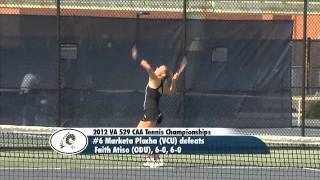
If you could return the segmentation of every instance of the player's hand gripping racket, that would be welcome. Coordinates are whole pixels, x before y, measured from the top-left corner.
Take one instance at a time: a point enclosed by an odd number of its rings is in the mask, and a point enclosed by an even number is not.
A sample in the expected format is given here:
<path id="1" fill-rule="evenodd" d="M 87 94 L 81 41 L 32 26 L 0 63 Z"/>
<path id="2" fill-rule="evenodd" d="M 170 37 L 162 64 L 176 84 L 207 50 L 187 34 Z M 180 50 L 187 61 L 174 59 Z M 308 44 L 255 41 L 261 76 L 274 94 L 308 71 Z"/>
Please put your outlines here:
<path id="1" fill-rule="evenodd" d="M 131 56 L 133 60 L 141 60 L 139 56 L 138 48 L 140 32 L 140 17 L 143 16 L 150 15 L 150 13 L 148 12 L 140 11 L 136 13 L 135 28 L 135 37 L 134 44 L 131 50 Z"/>
<path id="2" fill-rule="evenodd" d="M 131 56 L 133 60 L 137 60 L 138 58 L 138 50 L 136 44 L 132 47 L 131 52 Z"/>
<path id="3" fill-rule="evenodd" d="M 139 35 L 140 27 L 140 23 L 139 18 L 140 20 L 140 16 L 139 11 L 136 15 L 135 24 L 135 34 L 133 47 L 131 49 L 131 57 L 133 60 L 137 60 L 139 55 L 138 52 L 138 47 Z"/>

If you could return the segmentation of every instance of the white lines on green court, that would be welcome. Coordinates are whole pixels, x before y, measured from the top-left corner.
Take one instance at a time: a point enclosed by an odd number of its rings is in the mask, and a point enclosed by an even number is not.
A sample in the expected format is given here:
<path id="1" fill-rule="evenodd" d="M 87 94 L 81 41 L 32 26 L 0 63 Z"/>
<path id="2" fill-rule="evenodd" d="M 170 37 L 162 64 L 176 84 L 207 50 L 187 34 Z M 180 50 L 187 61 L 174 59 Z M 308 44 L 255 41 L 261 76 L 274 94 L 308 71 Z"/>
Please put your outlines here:
<path id="1" fill-rule="evenodd" d="M 128 170 L 133 169 L 131 170 L 148 169 L 164 169 L 162 170 L 169 169 L 189 169 L 191 168 L 195 170 L 200 169 L 248 169 L 255 170 L 253 169 L 260 170 L 302 170 L 320 172 L 320 169 L 312 168 L 308 168 L 288 167 L 263 167 L 243 166 L 218 166 L 202 167 L 198 167 L 196 168 L 191 166 L 189 167 L 183 166 L 185 167 L 173 166 L 166 166 L 154 168 L 146 167 L 140 166 L 142 167 L 136 166 L 132 167 L 128 166 L 116 166 L 112 167 L 89 167 L 69 168 L 59 168 L 45 167 L 41 168 L 33 167 L 6 167 L 0 168 L 0 170 L 31 170 L 35 171 L 40 170 L 38 171 L 45 170 L 95 170 Z"/>
<path id="2" fill-rule="evenodd" d="M 310 168 L 303 168 L 303 169 L 311 171 L 320 172 L 320 169 Z"/>

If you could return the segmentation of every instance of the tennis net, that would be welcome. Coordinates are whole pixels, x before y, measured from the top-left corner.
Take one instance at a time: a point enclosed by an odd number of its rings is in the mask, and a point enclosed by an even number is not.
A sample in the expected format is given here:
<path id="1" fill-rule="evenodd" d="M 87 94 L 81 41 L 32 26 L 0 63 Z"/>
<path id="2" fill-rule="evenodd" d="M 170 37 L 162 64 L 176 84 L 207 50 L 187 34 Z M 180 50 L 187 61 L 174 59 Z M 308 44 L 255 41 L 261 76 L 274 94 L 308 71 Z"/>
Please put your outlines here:
<path id="1" fill-rule="evenodd" d="M 272 180 L 279 179 L 298 180 L 302 179 L 315 180 L 320 178 L 320 138 L 314 137 L 259 136 L 270 148 L 271 154 L 238 154 L 176 155 L 161 155 L 164 162 L 164 167 L 155 168 L 143 167 L 146 155 L 62 155 L 51 150 L 49 143 L 49 138 L 52 132 L 58 129 L 54 129 L 56 128 L 0 126 L 0 178 L 5 180 L 10 179 L 18 180 L 23 179 L 49 180 L 58 179 L 66 180 L 73 179 L 93 179 L 97 180 L 104 179 L 169 179 L 176 180 L 181 179 L 185 180 L 194 179 L 217 179 L 221 180 L 232 179 L 238 179 L 242 180 L 253 179 Z"/>

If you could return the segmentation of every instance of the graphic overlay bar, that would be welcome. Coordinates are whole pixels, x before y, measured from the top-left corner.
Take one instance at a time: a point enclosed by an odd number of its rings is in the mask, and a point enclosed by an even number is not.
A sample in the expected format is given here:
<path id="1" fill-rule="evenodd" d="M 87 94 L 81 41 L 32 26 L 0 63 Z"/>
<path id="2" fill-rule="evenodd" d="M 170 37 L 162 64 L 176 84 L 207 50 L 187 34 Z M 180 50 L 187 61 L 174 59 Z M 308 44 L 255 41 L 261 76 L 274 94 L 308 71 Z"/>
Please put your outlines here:
<path id="1" fill-rule="evenodd" d="M 269 154 L 270 152 L 265 143 L 258 138 L 253 136 L 218 135 L 215 135 L 215 130 L 211 128 L 152 128 L 148 129 L 126 128 L 80 128 L 78 129 L 62 129 L 53 133 L 50 139 L 50 144 L 53 150 L 63 154 Z"/>

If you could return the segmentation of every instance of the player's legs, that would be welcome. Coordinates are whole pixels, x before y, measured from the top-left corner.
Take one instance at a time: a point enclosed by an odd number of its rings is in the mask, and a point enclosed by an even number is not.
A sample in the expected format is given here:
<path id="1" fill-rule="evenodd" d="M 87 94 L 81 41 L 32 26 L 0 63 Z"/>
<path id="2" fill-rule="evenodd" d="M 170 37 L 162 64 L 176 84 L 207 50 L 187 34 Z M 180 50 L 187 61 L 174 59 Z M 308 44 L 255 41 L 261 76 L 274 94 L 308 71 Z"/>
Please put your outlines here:
<path id="1" fill-rule="evenodd" d="M 145 113 L 144 117 L 139 123 L 137 127 L 138 128 L 152 128 L 156 127 L 156 125 L 160 123 L 162 119 L 162 116 L 160 112 L 156 110 L 147 110 Z M 146 161 L 144 164 L 144 166 L 155 167 L 163 166 L 163 163 L 158 154 L 150 154 L 146 160 Z"/>

